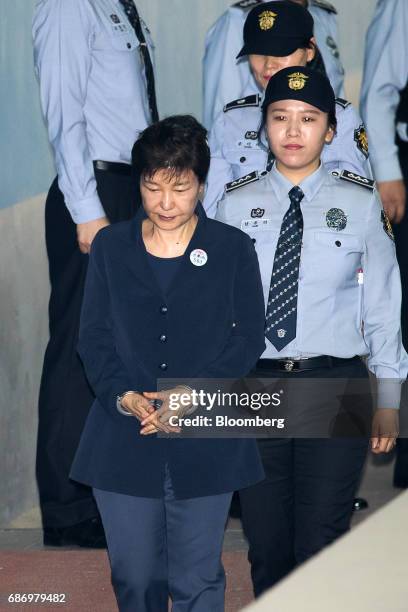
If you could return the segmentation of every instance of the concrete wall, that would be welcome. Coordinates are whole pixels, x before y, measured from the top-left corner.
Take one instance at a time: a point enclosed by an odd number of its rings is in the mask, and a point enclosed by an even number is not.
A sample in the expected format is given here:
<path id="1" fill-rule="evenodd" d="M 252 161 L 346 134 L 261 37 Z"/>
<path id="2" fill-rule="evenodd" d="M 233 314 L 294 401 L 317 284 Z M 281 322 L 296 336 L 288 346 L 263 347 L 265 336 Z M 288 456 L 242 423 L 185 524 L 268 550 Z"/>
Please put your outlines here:
<path id="1" fill-rule="evenodd" d="M 0 527 L 5 525 L 20 513 L 34 505 L 37 498 L 34 474 L 35 448 L 37 425 L 37 404 L 38 388 L 44 350 L 48 333 L 47 320 L 48 282 L 43 233 L 43 196 L 38 196 L 0 211 L 1 254 L 0 259 L 0 295 L 1 313 L 0 336 L 0 459 L 3 475 L 0 481 Z"/>
<path id="2" fill-rule="evenodd" d="M 32 66 L 31 33 L 31 19 L 36 0 L 3 0 L 0 4 L 0 299 L 0 463 L 3 467 L 3 477 L 0 481 L 0 526 L 6 524 L 25 510 L 36 504 L 34 469 L 38 388 L 43 354 L 47 339 L 48 276 L 43 236 L 43 209 L 45 194 L 53 174 L 53 166 L 38 102 L 38 90 Z M 201 118 L 201 64 L 205 31 L 231 2 L 223 0 L 137 0 L 139 9 L 152 31 L 156 44 L 159 107 L 162 115 L 181 112 L 191 112 Z M 345 66 L 349 74 L 348 95 L 356 102 L 362 62 L 364 35 L 375 0 L 342 0 L 337 2 L 342 30 L 342 53 Z"/>
<path id="3" fill-rule="evenodd" d="M 338 17 L 340 33 L 340 47 L 343 64 L 346 72 L 346 97 L 358 107 L 363 63 L 365 37 L 366 31 L 371 20 L 376 4 L 376 0 L 336 0 L 334 1 L 339 13 Z"/>
<path id="4" fill-rule="evenodd" d="M 37 426 L 37 396 L 42 357 L 47 337 L 48 279 L 43 234 L 43 213 L 44 193 L 53 174 L 53 166 L 40 112 L 38 90 L 33 70 L 31 38 L 31 19 L 34 0 L 8 0 L 0 3 L 0 265 L 0 463 L 3 467 L 3 476 L 0 480 L 0 527 L 37 501 L 34 474 L 35 443 Z"/>

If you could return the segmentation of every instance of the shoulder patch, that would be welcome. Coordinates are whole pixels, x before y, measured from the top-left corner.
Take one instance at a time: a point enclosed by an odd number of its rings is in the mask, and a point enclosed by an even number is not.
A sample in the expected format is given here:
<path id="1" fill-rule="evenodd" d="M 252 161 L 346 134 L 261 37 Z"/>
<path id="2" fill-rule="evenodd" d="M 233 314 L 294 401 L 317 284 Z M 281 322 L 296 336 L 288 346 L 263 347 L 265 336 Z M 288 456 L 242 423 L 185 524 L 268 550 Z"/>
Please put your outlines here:
<path id="1" fill-rule="evenodd" d="M 254 6 L 261 3 L 264 0 L 242 0 L 238 2 L 237 2 L 232 5 L 233 7 L 240 8 L 243 10 L 251 9 Z"/>
<path id="2" fill-rule="evenodd" d="M 310 3 L 312 5 L 332 13 L 337 14 L 337 11 L 336 7 L 325 0 L 311 0 Z"/>
<path id="3" fill-rule="evenodd" d="M 381 212 L 381 219 L 384 229 L 384 230 L 388 236 L 391 240 L 395 241 L 395 237 L 393 231 L 392 225 L 384 209 Z"/>
<path id="4" fill-rule="evenodd" d="M 258 181 L 261 177 L 259 171 L 255 171 L 231 182 L 225 185 L 225 193 L 229 193 L 239 188 L 254 182 Z"/>
<path id="5" fill-rule="evenodd" d="M 228 112 L 228 111 L 240 108 L 251 107 L 260 107 L 261 96 L 258 94 L 254 94 L 230 102 L 224 106 L 224 112 Z"/>
<path id="6" fill-rule="evenodd" d="M 336 104 L 337 104 L 344 108 L 344 109 L 351 105 L 351 102 L 348 101 L 344 99 L 340 98 L 336 98 Z"/>
<path id="7" fill-rule="evenodd" d="M 375 181 L 359 175 L 350 171 L 344 170 L 340 172 L 338 171 L 334 171 L 330 173 L 336 178 L 357 184 L 370 190 L 374 192 L 375 186 Z"/>
<path id="8" fill-rule="evenodd" d="M 369 153 L 368 138 L 365 126 L 366 125 L 362 124 L 358 128 L 354 130 L 354 140 L 356 143 L 357 147 L 360 151 L 365 157 L 366 159 L 369 157 Z"/>

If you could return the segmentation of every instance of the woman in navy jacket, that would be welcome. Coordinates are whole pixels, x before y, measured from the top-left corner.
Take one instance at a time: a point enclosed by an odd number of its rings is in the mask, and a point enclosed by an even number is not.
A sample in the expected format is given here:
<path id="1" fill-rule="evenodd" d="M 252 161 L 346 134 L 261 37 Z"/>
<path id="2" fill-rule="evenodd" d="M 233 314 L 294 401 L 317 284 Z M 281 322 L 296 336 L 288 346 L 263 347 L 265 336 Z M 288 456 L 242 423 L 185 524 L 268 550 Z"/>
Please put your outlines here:
<path id="1" fill-rule="evenodd" d="M 182 439 L 178 437 L 158 437 L 156 433 L 176 431 L 168 423 L 168 396 L 157 393 L 157 379 L 235 378 L 247 375 L 264 349 L 264 307 L 258 262 L 252 241 L 239 230 L 207 218 L 199 202 L 211 159 L 204 129 L 191 116 L 171 117 L 146 128 L 133 149 L 133 166 L 140 179 L 143 207 L 134 220 L 109 226 L 98 233 L 92 245 L 81 320 L 79 351 L 96 398 L 90 412 L 71 471 L 72 478 L 93 488 L 106 533 L 114 587 L 120 611 L 167 612 L 168 596 L 173 600 L 173 611 L 220 612 L 224 609 L 225 578 L 221 562 L 223 534 L 232 492 L 262 480 L 263 472 L 254 440 L 230 439 Z M 159 398 L 165 401 L 159 410 L 152 400 Z"/>

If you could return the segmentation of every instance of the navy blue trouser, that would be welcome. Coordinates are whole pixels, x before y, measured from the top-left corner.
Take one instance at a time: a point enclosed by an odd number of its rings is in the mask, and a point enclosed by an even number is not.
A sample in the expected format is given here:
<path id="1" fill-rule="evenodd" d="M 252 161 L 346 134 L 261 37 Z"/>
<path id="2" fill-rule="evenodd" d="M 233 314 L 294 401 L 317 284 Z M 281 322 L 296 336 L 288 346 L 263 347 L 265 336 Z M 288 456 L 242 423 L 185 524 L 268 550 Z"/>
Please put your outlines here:
<path id="1" fill-rule="evenodd" d="M 263 481 L 240 491 L 240 498 L 244 531 L 249 543 L 248 558 L 251 564 L 251 571 L 254 593 L 256 598 L 290 573 L 296 566 L 310 558 L 347 531 L 351 520 L 353 499 L 357 490 L 368 449 L 368 437 L 364 428 L 361 435 L 357 434 L 353 437 L 315 438 L 259 439 L 258 444 L 266 476 Z M 318 370 L 292 374 L 280 373 L 278 378 L 287 379 L 307 378 L 314 379 L 340 378 L 345 380 L 361 378 L 362 389 L 367 391 L 367 395 L 362 396 L 361 412 L 366 408 L 369 416 L 371 405 L 367 370 L 361 362 L 344 367 L 337 367 L 331 370 Z M 316 388 L 321 390 L 325 401 L 330 402 L 330 385 L 323 387 L 321 380 L 315 380 Z M 303 396 L 304 407 L 316 399 L 314 395 L 310 398 Z M 254 371 L 259 377 L 268 378 L 268 373 Z M 276 372 L 270 371 L 269 378 L 276 377 Z M 351 408 L 357 401 L 351 396 Z"/>
<path id="2" fill-rule="evenodd" d="M 368 442 L 358 438 L 354 439 L 267 439 L 259 441 L 259 447 L 267 477 L 264 481 L 240 492 L 243 527 L 249 542 L 249 558 L 255 597 L 259 596 L 287 575 L 298 565 L 308 559 L 348 530 L 352 513 L 352 505 L 368 449 Z"/>
<path id="3" fill-rule="evenodd" d="M 168 597 L 172 600 L 172 612 L 224 612 L 225 575 L 221 560 L 223 539 L 232 493 L 181 500 L 175 499 L 168 473 L 165 482 L 164 498 L 155 499 L 131 496 L 94 489 L 94 494 L 102 520 L 107 540 L 112 576 L 112 581 L 120 612 L 168 612 Z"/>

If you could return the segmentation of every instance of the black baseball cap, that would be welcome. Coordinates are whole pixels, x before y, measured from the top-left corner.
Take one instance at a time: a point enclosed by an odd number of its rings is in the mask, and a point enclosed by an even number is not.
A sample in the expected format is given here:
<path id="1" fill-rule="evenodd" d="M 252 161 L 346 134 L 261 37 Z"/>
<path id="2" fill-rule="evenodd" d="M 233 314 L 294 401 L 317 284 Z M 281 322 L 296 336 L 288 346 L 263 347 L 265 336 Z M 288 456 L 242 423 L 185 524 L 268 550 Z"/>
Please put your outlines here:
<path id="1" fill-rule="evenodd" d="M 277 72 L 269 81 L 266 89 L 264 101 L 262 107 L 264 114 L 271 103 L 287 99 L 303 101 L 317 108 L 326 113 L 335 112 L 335 94 L 328 78 L 320 72 L 307 67 L 299 66 L 294 66 L 283 69 Z"/>
<path id="2" fill-rule="evenodd" d="M 284 57 L 289 55 L 306 44 L 313 36 L 314 23 L 313 18 L 306 8 L 290 0 L 261 3 L 253 8 L 248 15 L 244 27 L 244 45 L 237 58 L 250 54 Z"/>

